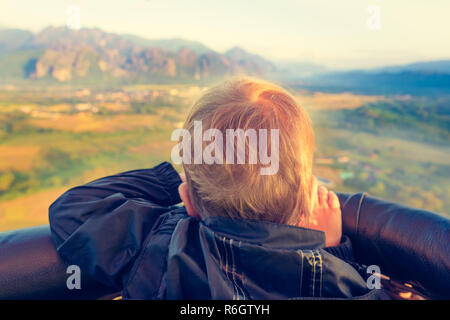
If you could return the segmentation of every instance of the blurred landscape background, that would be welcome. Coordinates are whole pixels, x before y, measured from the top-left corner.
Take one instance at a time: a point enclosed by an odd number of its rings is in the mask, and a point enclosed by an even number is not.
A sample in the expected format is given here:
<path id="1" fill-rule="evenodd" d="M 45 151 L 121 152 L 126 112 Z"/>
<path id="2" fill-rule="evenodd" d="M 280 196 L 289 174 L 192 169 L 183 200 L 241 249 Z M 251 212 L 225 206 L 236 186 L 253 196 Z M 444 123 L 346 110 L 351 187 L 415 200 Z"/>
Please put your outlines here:
<path id="1" fill-rule="evenodd" d="M 48 206 L 68 188 L 117 172 L 153 166 L 159 162 L 170 160 L 170 151 L 174 145 L 170 140 L 171 132 L 182 125 L 189 106 L 201 92 L 213 84 L 234 75 L 250 75 L 277 82 L 294 94 L 311 115 L 316 136 L 315 173 L 326 185 L 340 192 L 367 192 L 378 197 L 450 216 L 450 51 L 439 34 L 432 35 L 442 46 L 442 54 L 437 58 L 431 54 L 423 60 L 410 56 L 396 64 L 382 60 L 365 65 L 360 61 L 373 61 L 369 53 L 364 53 L 355 65 L 347 61 L 345 66 L 338 66 L 324 58 L 324 64 L 299 56 L 286 59 L 266 57 L 259 47 L 247 44 L 245 49 L 238 44 L 246 39 L 236 39 L 236 44 L 225 50 L 212 49 L 200 40 L 188 40 L 181 27 L 178 37 L 164 38 L 146 37 L 125 32 L 107 32 L 98 26 L 76 27 L 62 14 L 63 24 L 28 28 L 5 22 L 8 8 L 0 6 L 0 231 L 48 223 Z M 363 20 L 368 17 L 360 12 Z"/>

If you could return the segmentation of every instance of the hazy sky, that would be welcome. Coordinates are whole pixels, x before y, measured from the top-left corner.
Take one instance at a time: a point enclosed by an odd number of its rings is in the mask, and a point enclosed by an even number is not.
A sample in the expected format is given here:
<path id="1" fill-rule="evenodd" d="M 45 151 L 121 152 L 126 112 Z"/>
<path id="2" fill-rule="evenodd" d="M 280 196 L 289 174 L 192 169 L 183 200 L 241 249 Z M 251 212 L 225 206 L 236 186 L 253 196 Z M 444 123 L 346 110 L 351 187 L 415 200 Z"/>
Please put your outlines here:
<path id="1" fill-rule="evenodd" d="M 356 68 L 405 63 L 421 60 L 450 59 L 450 0 L 274 0 L 226 0 L 222 1 L 206 0 L 45 0 L 0 0 L 0 26 L 14 27 L 38 31 L 49 25 L 59 26 L 66 25 L 69 15 L 67 11 L 69 5 L 79 5 L 81 27 L 98 27 L 109 32 L 134 34 L 148 38 L 166 38 L 179 37 L 200 41 L 215 50 L 222 51 L 236 45 L 274 60 L 286 59 L 312 62 L 336 68 Z"/>

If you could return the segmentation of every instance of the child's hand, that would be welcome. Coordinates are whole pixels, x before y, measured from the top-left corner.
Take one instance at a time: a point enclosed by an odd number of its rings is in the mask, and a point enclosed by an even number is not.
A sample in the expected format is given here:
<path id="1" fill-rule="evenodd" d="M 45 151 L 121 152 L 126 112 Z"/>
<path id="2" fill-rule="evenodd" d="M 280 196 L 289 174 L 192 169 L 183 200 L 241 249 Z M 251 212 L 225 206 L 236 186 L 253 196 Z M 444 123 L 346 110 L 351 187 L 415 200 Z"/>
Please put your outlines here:
<path id="1" fill-rule="evenodd" d="M 335 246 L 339 244 L 342 236 L 342 226 L 340 202 L 336 194 L 332 191 L 328 191 L 326 187 L 320 186 L 314 194 L 318 195 L 313 198 L 313 206 L 312 215 L 310 218 L 309 228 L 322 231 L 325 233 L 326 239 L 326 246 Z"/>

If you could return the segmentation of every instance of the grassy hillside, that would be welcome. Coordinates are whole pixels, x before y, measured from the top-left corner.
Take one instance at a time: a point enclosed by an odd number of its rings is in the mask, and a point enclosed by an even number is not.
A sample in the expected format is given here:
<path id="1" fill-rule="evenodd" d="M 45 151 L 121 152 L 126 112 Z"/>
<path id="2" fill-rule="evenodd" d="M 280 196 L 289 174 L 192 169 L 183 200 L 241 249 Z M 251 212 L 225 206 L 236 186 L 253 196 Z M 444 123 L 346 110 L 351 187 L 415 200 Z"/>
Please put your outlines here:
<path id="1" fill-rule="evenodd" d="M 30 49 L 12 53 L 6 53 L 0 54 L 0 80 L 11 79 L 23 79 L 28 78 L 29 74 L 33 71 L 34 65 L 39 57 L 43 51 L 38 49 Z"/>
<path id="2" fill-rule="evenodd" d="M 312 114 L 315 124 L 319 148 L 316 154 L 320 159 L 326 159 L 323 166 L 332 168 L 339 173 L 336 185 L 337 189 L 350 191 L 363 190 L 386 199 L 447 214 L 450 203 L 450 147 L 448 143 L 450 139 L 450 99 L 446 98 L 433 99 L 419 98 L 405 98 L 393 99 L 389 98 L 367 103 L 352 109 L 333 109 L 318 111 L 313 109 Z"/>
<path id="3" fill-rule="evenodd" d="M 436 144 L 442 144 L 447 145 L 450 140 L 450 98 L 441 98 L 432 99 L 428 98 L 418 98 L 414 99 L 410 98 L 394 99 L 369 103 L 354 110 L 343 110 L 334 114 L 335 119 L 337 119 L 340 126 L 358 131 L 364 131 L 379 135 L 382 134 L 416 140 Z"/>

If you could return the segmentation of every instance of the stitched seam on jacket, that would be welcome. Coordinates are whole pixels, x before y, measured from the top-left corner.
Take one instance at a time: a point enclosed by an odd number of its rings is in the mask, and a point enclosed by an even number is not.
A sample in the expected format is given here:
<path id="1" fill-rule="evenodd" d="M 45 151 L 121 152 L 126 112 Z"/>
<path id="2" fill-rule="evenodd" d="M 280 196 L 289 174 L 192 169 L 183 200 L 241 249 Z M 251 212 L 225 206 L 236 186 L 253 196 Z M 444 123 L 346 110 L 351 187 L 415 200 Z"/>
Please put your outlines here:
<path id="1" fill-rule="evenodd" d="M 242 286 L 240 286 L 240 288 L 242 292 L 243 296 L 245 300 L 250 299 L 252 298 L 250 297 L 251 298 L 247 298 L 247 294 L 245 293 L 244 286 L 244 273 L 241 274 L 241 279 L 239 279 Z M 240 256 L 240 248 L 241 250 L 242 241 L 239 241 L 238 244 L 238 250 Z"/>
<path id="2" fill-rule="evenodd" d="M 319 297 L 322 296 L 323 272 L 323 262 L 322 257 L 319 250 L 297 250 L 297 252 L 300 256 L 302 263 L 301 267 L 300 286 L 300 297 L 302 294 L 303 278 L 304 260 L 309 264 L 307 266 L 310 270 L 310 276 L 308 288 L 309 296 L 314 297 L 318 294 Z"/>
<path id="3" fill-rule="evenodd" d="M 225 260 L 220 253 L 220 251 L 218 245 L 216 241 L 216 236 L 219 236 L 216 234 L 214 238 L 214 243 L 219 259 L 219 264 L 220 270 L 225 271 L 226 278 L 227 278 L 230 283 L 232 283 L 231 279 L 229 278 L 228 269 L 228 261 L 226 247 L 224 243 L 225 239 L 225 237 L 220 238 L 221 243 L 222 242 L 224 250 L 225 256 Z M 234 285 L 233 287 L 233 298 L 231 299 L 235 300 L 235 296 Z M 225 262 L 225 265 L 222 263 Z"/>
<path id="4" fill-rule="evenodd" d="M 231 284 L 231 279 L 229 278 L 228 269 L 228 256 L 225 244 L 225 237 L 222 237 L 221 241 L 223 246 L 225 258 L 225 269 L 223 269 L 227 278 L 230 282 Z M 233 286 L 233 296 L 232 300 L 236 300 L 235 297 L 235 291 Z"/>
<path id="5" fill-rule="evenodd" d="M 303 271 L 304 265 L 303 267 L 304 262 L 303 261 L 304 257 L 303 252 L 302 250 L 298 250 L 297 252 L 300 256 L 300 288 L 300 292 L 299 296 L 302 296 L 303 278 Z"/>
<path id="6" fill-rule="evenodd" d="M 311 286 L 312 290 L 311 294 L 314 298 L 316 294 L 316 263 L 315 256 L 313 251 L 310 251 L 310 257 L 312 265 Z"/>
<path id="7" fill-rule="evenodd" d="M 317 264 L 317 268 L 319 273 L 319 283 L 318 281 L 319 289 L 319 297 L 323 296 L 322 295 L 322 284 L 323 270 L 322 257 L 319 251 L 314 249 L 313 254 L 315 258 L 314 261 L 315 267 Z M 316 268 L 315 269 L 316 271 Z"/>
<path id="8" fill-rule="evenodd" d="M 216 234 L 214 234 L 213 241 L 215 248 L 217 252 L 219 265 L 220 270 L 223 270 L 223 263 L 222 259 L 223 260 L 219 250 L 218 245 L 216 239 Z M 211 295 L 212 297 L 212 294 Z"/>
<path id="9" fill-rule="evenodd" d="M 236 278 L 236 266 L 233 249 L 232 245 L 233 241 L 233 239 L 229 239 L 228 243 L 229 243 L 231 255 L 232 271 L 231 271 L 233 279 L 233 282 L 236 289 L 237 295 L 237 300 L 240 300 L 241 298 L 245 300 L 245 294 L 243 293 L 243 289 L 239 286 L 237 281 Z M 241 293 L 241 294 L 239 293 L 240 291 Z"/>
<path id="10" fill-rule="evenodd" d="M 320 297 L 322 296 L 323 278 L 323 262 L 322 255 L 318 252 L 320 260 Z"/>

